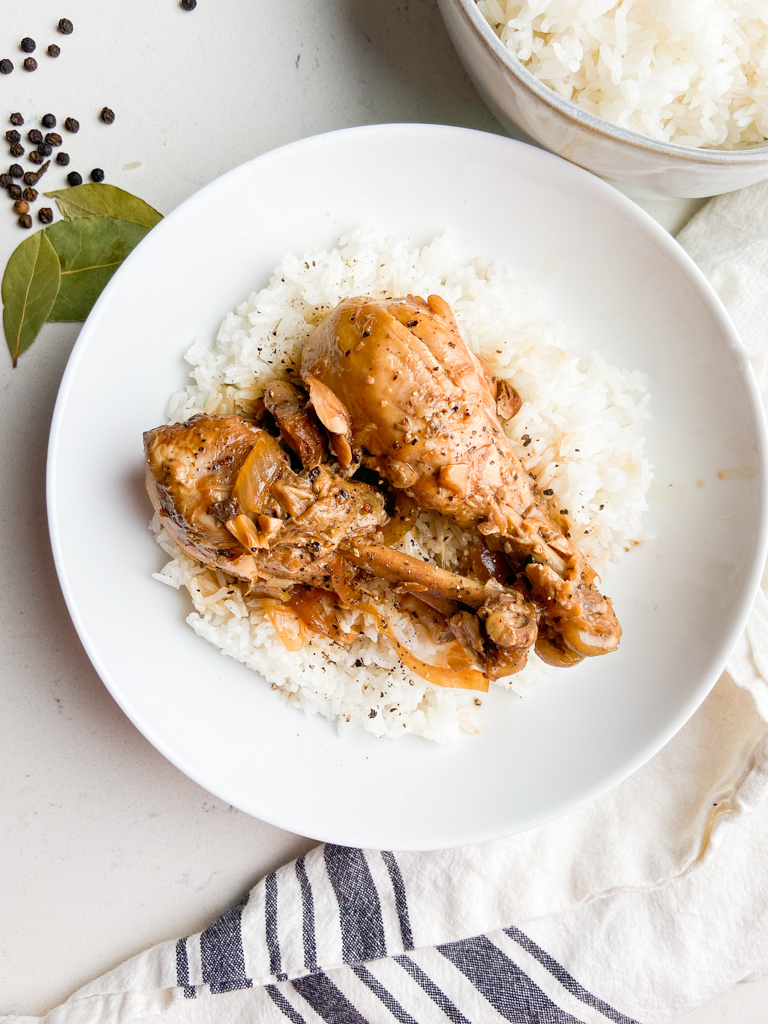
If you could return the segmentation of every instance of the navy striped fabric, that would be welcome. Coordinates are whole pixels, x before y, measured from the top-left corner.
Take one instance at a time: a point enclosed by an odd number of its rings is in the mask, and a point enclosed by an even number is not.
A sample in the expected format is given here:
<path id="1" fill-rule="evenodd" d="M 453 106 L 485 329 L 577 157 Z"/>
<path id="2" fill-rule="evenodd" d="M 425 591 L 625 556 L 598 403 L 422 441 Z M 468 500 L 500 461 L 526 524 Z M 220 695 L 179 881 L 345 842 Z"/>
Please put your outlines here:
<path id="1" fill-rule="evenodd" d="M 173 973 L 182 999 L 214 998 L 236 992 L 253 1001 L 255 1018 L 266 1024 L 289 1021 L 293 1024 L 590 1024 L 639 1024 L 588 990 L 570 971 L 517 927 L 430 947 L 418 947 L 406 882 L 396 854 L 326 845 L 267 877 L 196 938 L 178 940 L 174 947 Z"/>

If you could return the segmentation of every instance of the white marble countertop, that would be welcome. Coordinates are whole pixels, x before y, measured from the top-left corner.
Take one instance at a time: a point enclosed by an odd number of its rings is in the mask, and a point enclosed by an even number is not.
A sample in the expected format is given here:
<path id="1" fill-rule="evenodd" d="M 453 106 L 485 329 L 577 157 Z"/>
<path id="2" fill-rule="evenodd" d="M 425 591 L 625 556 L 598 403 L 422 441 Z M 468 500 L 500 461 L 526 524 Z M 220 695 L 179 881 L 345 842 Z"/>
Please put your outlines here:
<path id="1" fill-rule="evenodd" d="M 89 980 L 157 941 L 197 931 L 268 871 L 305 851 L 312 843 L 246 816 L 202 790 L 156 752 L 119 710 L 95 673 L 79 643 L 59 590 L 48 541 L 44 484 L 48 431 L 61 374 L 78 333 L 78 325 L 47 326 L 15 371 L 0 351 L 0 461 L 0 563 L 5 601 L 0 646 L 2 709 L 0 757 L 0 1013 L 42 1014 Z M 196 11 L 185 13 L 175 0 L 67 0 L 66 6 L 43 0 L 2 10 L 0 57 L 10 56 L 17 70 L 0 81 L 0 122 L 19 109 L 30 120 L 47 112 L 79 118 L 81 131 L 64 139 L 73 160 L 66 171 L 104 167 L 108 179 L 167 212 L 201 186 L 232 167 L 262 152 L 307 135 L 357 124 L 397 121 L 452 123 L 489 131 L 501 131 L 466 77 L 445 33 L 433 0 L 292 0 L 199 0 Z M 729 1019 L 745 1024 L 765 1024 L 768 980 L 736 989 L 683 1019 L 688 1024 L 712 1024 Z M 642 204 L 672 231 L 689 216 L 697 204 L 661 202 Z M 0 267 L 23 237 L 7 204 L 0 212 Z M 18 41 L 25 35 L 38 41 L 36 73 L 22 71 Z M 63 187 L 66 170 L 54 164 L 42 184 L 48 189 Z M 63 14 L 76 25 L 72 36 L 59 36 L 54 27 Z M 113 126 L 100 124 L 97 114 L 105 104 L 117 112 Z M 57 61 L 44 54 L 50 41 L 62 45 Z"/>

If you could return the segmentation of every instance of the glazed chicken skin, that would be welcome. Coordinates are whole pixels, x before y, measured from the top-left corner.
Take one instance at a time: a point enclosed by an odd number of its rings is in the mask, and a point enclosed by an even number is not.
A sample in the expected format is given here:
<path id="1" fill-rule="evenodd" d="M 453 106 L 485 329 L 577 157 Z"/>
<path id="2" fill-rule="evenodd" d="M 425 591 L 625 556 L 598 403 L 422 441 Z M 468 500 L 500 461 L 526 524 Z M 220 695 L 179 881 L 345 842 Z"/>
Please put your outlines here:
<path id="1" fill-rule="evenodd" d="M 372 536 L 387 519 L 381 494 L 366 484 L 344 479 L 319 466 L 302 475 L 291 470 L 289 457 L 275 438 L 264 430 L 239 417 L 197 415 L 185 423 L 159 427 L 144 434 L 147 492 L 166 529 L 182 550 L 204 564 L 249 582 L 255 591 L 278 592 L 296 583 L 321 585 L 329 573 L 328 564 L 340 543 L 350 532 L 362 539 Z"/>
<path id="2" fill-rule="evenodd" d="M 301 372 L 314 400 L 318 381 L 333 392 L 349 411 L 352 449 L 365 452 L 365 462 L 398 488 L 403 488 L 422 506 L 447 515 L 464 527 L 476 527 L 488 519 L 490 502 L 524 509 L 536 503 L 527 478 L 497 418 L 495 381 L 487 365 L 467 348 L 460 336 L 449 305 L 435 295 L 425 303 L 410 296 L 405 300 L 380 301 L 363 297 L 343 301 L 315 330 L 302 353 Z M 319 416 L 325 423 L 323 406 L 314 401 Z"/>
<path id="3" fill-rule="evenodd" d="M 302 350 L 301 373 L 320 421 L 327 428 L 342 471 L 363 462 L 426 509 L 442 513 L 461 525 L 504 540 L 504 550 L 517 560 L 542 611 L 542 624 L 536 651 L 551 664 L 566 665 L 616 649 L 622 632 L 610 602 L 592 586 L 597 576 L 538 499 L 509 438 L 499 422 L 497 406 L 508 416 L 514 391 L 506 384 L 500 389 L 488 367 L 463 341 L 449 305 L 433 294 L 426 301 L 419 297 L 383 300 L 362 296 L 343 301 L 317 327 Z"/>

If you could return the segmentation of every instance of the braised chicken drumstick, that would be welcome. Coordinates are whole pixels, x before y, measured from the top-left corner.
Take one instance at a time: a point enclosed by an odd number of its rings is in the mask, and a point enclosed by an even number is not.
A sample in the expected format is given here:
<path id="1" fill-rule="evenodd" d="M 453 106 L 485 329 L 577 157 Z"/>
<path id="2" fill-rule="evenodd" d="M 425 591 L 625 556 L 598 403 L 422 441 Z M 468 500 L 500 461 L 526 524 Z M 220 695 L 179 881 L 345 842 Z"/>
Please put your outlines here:
<path id="1" fill-rule="evenodd" d="M 430 295 L 426 301 L 419 297 L 383 300 L 362 296 L 343 301 L 317 327 L 304 347 L 300 370 L 317 415 L 328 431 L 342 471 L 352 471 L 361 461 L 425 508 L 444 514 L 460 525 L 505 540 L 504 548 L 518 563 L 542 612 L 536 651 L 548 662 L 563 665 L 616 649 L 622 632 L 610 602 L 593 587 L 596 575 L 538 498 L 510 440 L 498 420 L 497 400 L 509 401 L 508 388 L 501 396 L 489 367 L 463 342 L 450 307 L 440 296 Z"/>

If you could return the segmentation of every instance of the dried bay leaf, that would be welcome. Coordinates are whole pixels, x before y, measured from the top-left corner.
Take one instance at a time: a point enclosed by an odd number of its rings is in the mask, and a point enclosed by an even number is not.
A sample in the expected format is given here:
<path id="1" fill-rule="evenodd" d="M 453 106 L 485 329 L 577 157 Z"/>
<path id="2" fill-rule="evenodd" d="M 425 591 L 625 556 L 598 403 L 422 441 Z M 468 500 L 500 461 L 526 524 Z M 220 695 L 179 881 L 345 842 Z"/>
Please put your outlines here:
<path id="1" fill-rule="evenodd" d="M 155 226 L 162 218 L 161 214 L 141 199 L 113 185 L 87 183 L 62 190 L 45 193 L 47 197 L 54 199 L 63 217 L 67 220 L 92 217 L 111 217 L 142 225 L 148 228 Z"/>
<path id="2" fill-rule="evenodd" d="M 26 239 L 14 250 L 6 267 L 0 291 L 3 305 L 3 326 L 7 342 L 15 367 L 21 354 L 31 346 L 55 305 L 60 286 L 60 261 L 45 231 L 40 231 Z"/>
<path id="3" fill-rule="evenodd" d="M 150 230 L 148 226 L 112 217 L 84 217 L 57 222 L 45 231 L 59 259 L 61 280 L 57 298 L 48 317 L 48 321 L 78 321 L 86 318 L 103 289 L 123 261 Z"/>

